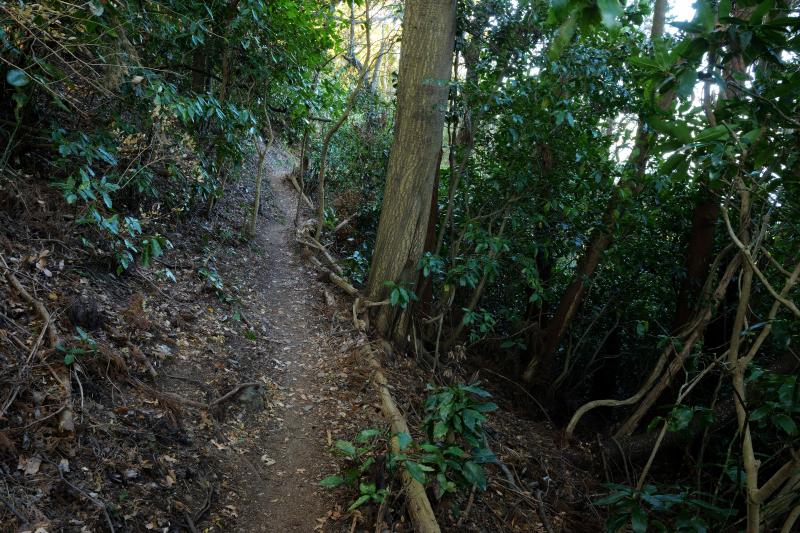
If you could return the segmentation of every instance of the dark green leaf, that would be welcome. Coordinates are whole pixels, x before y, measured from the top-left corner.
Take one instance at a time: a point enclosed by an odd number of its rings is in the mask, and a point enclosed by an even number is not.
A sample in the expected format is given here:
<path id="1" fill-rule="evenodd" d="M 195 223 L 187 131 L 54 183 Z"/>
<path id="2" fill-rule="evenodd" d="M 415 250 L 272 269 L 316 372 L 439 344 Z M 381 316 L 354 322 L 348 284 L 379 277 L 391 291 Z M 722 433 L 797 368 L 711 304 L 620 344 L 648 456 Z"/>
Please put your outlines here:
<path id="1" fill-rule="evenodd" d="M 421 484 L 425 484 L 426 480 L 425 474 L 423 470 L 419 464 L 413 461 L 405 461 L 404 465 L 407 471 L 411 477 Z"/>
<path id="2" fill-rule="evenodd" d="M 347 511 L 351 511 L 359 507 L 370 500 L 371 496 L 371 495 L 367 494 L 361 496 L 357 499 L 350 506 Z"/>
<path id="3" fill-rule="evenodd" d="M 398 442 L 398 446 L 401 451 L 406 450 L 412 441 L 412 437 L 407 433 L 403 432 L 396 435 Z"/>
<path id="4" fill-rule="evenodd" d="M 485 475 L 482 467 L 478 464 L 472 461 L 466 461 L 463 466 L 462 473 L 468 482 L 482 491 L 485 490 L 487 485 Z"/>
<path id="5" fill-rule="evenodd" d="M 345 480 L 341 476 L 335 475 L 328 476 L 320 481 L 320 485 L 326 488 L 333 488 L 338 486 L 344 484 Z"/>
<path id="6" fill-rule="evenodd" d="M 790 436 L 796 436 L 798 432 L 798 427 L 794 420 L 790 417 L 784 414 L 772 415 L 771 419 L 773 423 L 782 429 Z"/>
<path id="7" fill-rule="evenodd" d="M 634 533 L 646 533 L 648 524 L 648 517 L 646 513 L 642 508 L 637 506 L 633 510 L 631 514 L 631 525 Z"/>
<path id="8" fill-rule="evenodd" d="M 355 458 L 356 454 L 356 450 L 354 445 L 350 441 L 338 440 L 335 444 L 335 448 L 339 450 L 345 454 L 351 457 Z"/>
<path id="9" fill-rule="evenodd" d="M 619 26 L 619 17 L 623 14 L 623 10 L 618 0 L 597 0 L 597 5 L 601 14 L 602 22 L 606 27 L 613 28 Z"/>
<path id="10" fill-rule="evenodd" d="M 364 443 L 370 440 L 379 435 L 380 435 L 380 431 L 376 429 L 366 429 L 361 431 L 356 438 L 356 441 L 360 443 Z"/>

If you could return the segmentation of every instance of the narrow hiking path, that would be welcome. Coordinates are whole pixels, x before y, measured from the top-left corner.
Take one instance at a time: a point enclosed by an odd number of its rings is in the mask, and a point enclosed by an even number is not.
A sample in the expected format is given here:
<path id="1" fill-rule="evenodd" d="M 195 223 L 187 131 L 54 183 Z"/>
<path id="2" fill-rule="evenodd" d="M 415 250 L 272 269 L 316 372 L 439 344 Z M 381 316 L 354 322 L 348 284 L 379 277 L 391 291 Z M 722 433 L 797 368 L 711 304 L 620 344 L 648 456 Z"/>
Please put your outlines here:
<path id="1" fill-rule="evenodd" d="M 272 201 L 270 215 L 261 219 L 254 245 L 264 252 L 265 260 L 254 267 L 255 273 L 253 290 L 261 305 L 269 311 L 261 319 L 276 350 L 270 361 L 260 362 L 273 368 L 272 380 L 277 387 L 276 409 L 266 428 L 258 428 L 261 439 L 254 441 L 254 461 L 268 467 L 262 473 L 238 472 L 239 480 L 246 489 L 242 495 L 240 526 L 243 531 L 312 531 L 322 520 L 327 509 L 318 482 L 324 475 L 332 459 L 326 449 L 326 427 L 320 407 L 323 372 L 320 365 L 324 350 L 323 323 L 319 316 L 320 292 L 313 275 L 293 252 L 296 199 L 284 179 L 294 168 L 273 149 L 273 154 L 266 162 Z"/>
<path id="2" fill-rule="evenodd" d="M 267 182 L 256 237 L 243 245 L 234 238 L 252 199 L 254 168 L 247 169 L 248 178 L 238 181 L 219 207 L 210 232 L 214 240 L 204 237 L 199 244 L 207 261 L 212 258 L 229 303 L 215 306 L 210 299 L 193 305 L 195 320 L 182 348 L 188 356 L 172 368 L 184 379 L 168 383 L 187 397 L 198 392 L 189 382 L 201 382 L 216 389 L 216 397 L 240 383 L 259 382 L 258 390 L 241 393 L 235 406 L 211 414 L 216 420 L 199 422 L 204 435 L 213 435 L 205 447 L 216 473 L 215 488 L 219 530 L 249 532 L 330 531 L 349 530 L 350 525 L 338 521 L 347 502 L 336 502 L 343 495 L 319 487 L 319 480 L 339 470 L 329 448 L 337 438 L 347 438 L 375 414 L 370 393 L 364 391 L 366 376 L 353 371 L 360 366 L 354 359 L 348 322 L 340 316 L 314 270 L 294 251 L 297 196 L 285 177 L 294 170 L 295 158 L 279 145 L 272 146 L 265 160 Z"/>

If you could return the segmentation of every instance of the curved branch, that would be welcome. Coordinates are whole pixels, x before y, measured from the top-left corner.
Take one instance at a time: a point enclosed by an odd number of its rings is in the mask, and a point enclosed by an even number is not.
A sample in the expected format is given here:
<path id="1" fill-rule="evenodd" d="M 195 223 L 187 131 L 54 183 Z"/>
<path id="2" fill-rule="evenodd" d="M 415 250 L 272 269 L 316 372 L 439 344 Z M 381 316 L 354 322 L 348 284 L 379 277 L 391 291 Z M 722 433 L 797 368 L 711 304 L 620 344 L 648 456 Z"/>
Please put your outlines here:
<path id="1" fill-rule="evenodd" d="M 734 243 L 740 250 L 748 262 L 753 271 L 768 291 L 772 297 L 786 307 L 798 318 L 800 318 L 800 309 L 790 300 L 781 296 L 772 286 L 758 267 L 752 256 L 750 249 L 737 237 L 733 228 L 726 208 L 722 208 L 722 213 L 729 235 Z"/>

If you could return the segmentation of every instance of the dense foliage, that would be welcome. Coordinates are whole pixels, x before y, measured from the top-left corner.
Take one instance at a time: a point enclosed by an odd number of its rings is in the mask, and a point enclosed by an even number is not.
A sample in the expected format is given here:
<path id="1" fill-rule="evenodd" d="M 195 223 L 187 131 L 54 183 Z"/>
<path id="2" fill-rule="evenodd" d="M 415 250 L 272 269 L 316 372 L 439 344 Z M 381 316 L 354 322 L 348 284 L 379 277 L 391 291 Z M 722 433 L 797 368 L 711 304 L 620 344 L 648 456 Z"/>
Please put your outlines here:
<path id="1" fill-rule="evenodd" d="M 145 265 L 167 245 L 155 224 L 205 204 L 210 208 L 256 138 L 264 133 L 268 113 L 299 118 L 325 102 L 314 97 L 313 70 L 327 60 L 328 51 L 338 45 L 338 27 L 326 2 L 233 2 L 87 2 L 73 5 L 60 2 L 11 2 L 2 6 L 0 33 L 4 71 L 2 119 L 5 150 L 2 158 L 5 179 L 25 173 L 50 176 L 68 204 L 76 206 L 76 223 L 83 225 L 88 247 L 99 256 L 114 258 L 118 273 L 126 270 L 138 256 Z M 44 141 L 52 146 L 54 157 L 33 161 L 24 156 Z"/>
<path id="2" fill-rule="evenodd" d="M 733 529 L 747 508 L 752 531 L 777 526 L 795 504 L 797 457 L 797 354 L 797 248 L 797 12 L 791 2 L 697 2 L 695 19 L 663 30 L 663 5 L 611 2 L 515 2 L 460 2 L 459 29 L 437 201 L 416 287 L 394 287 L 390 305 L 412 305 L 417 317 L 414 330 L 434 369 L 448 351 L 457 358 L 464 346 L 484 364 L 524 377 L 566 425 L 569 435 L 613 422 L 635 461 L 648 465 L 631 488 L 612 487 L 613 495 L 599 503 L 612 506 L 611 530 L 627 522 L 637 531 L 649 526 L 670 530 Z M 659 458 L 684 448 L 693 459 L 660 486 L 645 483 Z M 370 257 L 370 233 L 353 255 Z M 648 420 L 650 433 L 632 436 Z M 365 187 L 358 189 L 369 198 L 380 198 Z M 399 297 L 413 289 L 419 298 Z"/>

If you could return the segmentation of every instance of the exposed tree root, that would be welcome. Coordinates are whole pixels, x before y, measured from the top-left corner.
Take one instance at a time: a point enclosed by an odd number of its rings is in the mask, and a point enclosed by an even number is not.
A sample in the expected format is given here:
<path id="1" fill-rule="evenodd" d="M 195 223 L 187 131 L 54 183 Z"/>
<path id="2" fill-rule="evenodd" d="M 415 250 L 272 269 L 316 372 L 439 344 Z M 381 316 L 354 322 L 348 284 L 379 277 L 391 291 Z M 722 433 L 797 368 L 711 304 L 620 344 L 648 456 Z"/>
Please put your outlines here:
<path id="1" fill-rule="evenodd" d="M 406 495 L 409 513 L 415 530 L 419 533 L 437 533 L 441 531 L 424 487 L 403 468 L 402 474 L 403 484 Z M 391 441 L 392 453 L 400 453 L 399 443 L 397 437 L 399 433 L 410 433 L 406 420 L 399 410 L 390 393 L 387 380 L 382 371 L 380 363 L 376 355 L 370 347 L 366 345 L 367 356 L 370 364 L 374 368 L 373 378 L 381 403 L 381 407 L 383 415 L 389 423 L 394 436 Z M 359 298 L 360 292 L 344 279 L 327 268 L 317 258 L 312 255 L 309 260 L 318 268 L 325 272 L 329 281 L 341 289 L 350 296 L 355 298 L 354 307 L 354 315 L 370 306 L 383 305 L 384 302 L 372 303 Z M 305 244 L 303 239 L 304 235 L 298 235 L 298 241 Z M 311 246 L 326 252 L 321 246 Z M 357 316 L 353 319 L 358 330 Z M 328 256 L 329 262 L 336 263 Z"/>
<path id="2" fill-rule="evenodd" d="M 440 529 L 423 485 L 417 481 L 404 469 L 402 473 L 403 483 L 408 503 L 410 516 L 415 530 L 419 533 L 439 533 Z M 381 369 L 380 363 L 371 348 L 367 344 L 366 349 L 370 364 L 374 369 L 373 380 L 375 384 L 380 398 L 383 415 L 389 422 L 394 435 L 391 441 L 392 453 L 401 453 L 397 436 L 401 433 L 409 434 L 409 429 L 405 419 L 395 403 L 388 388 L 388 382 Z"/>
<path id="3" fill-rule="evenodd" d="M 171 393 L 159 391 L 132 377 L 131 382 L 136 386 L 148 392 L 159 399 L 164 399 L 168 401 L 201 409 L 209 410 L 231 399 L 238 394 L 246 389 L 262 387 L 263 383 L 254 382 L 242 383 L 237 385 L 230 391 L 222 396 L 207 403 L 194 400 Z"/>

